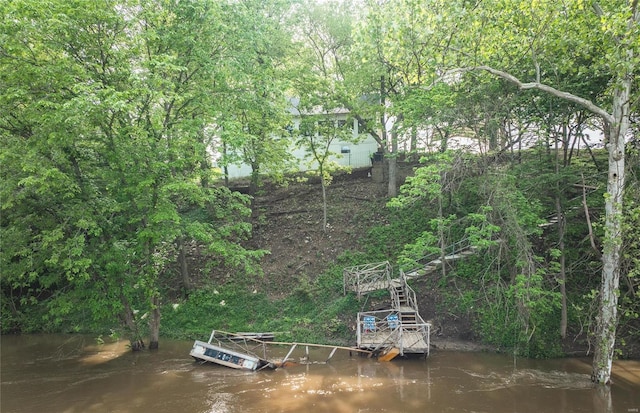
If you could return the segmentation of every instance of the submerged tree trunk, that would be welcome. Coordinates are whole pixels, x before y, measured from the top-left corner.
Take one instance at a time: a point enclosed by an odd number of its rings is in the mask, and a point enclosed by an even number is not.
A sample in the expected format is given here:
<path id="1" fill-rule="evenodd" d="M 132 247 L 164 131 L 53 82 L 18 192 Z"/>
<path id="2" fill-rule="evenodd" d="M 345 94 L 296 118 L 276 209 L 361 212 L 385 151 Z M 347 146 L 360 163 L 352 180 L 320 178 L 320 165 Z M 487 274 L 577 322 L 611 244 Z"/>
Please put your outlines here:
<path id="1" fill-rule="evenodd" d="M 149 349 L 158 349 L 159 345 L 159 340 L 160 318 L 159 297 L 156 293 L 151 300 L 152 309 L 151 312 L 151 317 L 149 322 L 150 332 L 150 338 Z"/>
<path id="2" fill-rule="evenodd" d="M 142 339 L 136 322 L 134 313 L 127 299 L 122 294 L 121 298 L 121 302 L 123 305 L 122 321 L 124 325 L 129 331 L 129 339 L 132 352 L 133 351 L 139 351 L 144 349 L 145 347 L 144 341 Z"/>

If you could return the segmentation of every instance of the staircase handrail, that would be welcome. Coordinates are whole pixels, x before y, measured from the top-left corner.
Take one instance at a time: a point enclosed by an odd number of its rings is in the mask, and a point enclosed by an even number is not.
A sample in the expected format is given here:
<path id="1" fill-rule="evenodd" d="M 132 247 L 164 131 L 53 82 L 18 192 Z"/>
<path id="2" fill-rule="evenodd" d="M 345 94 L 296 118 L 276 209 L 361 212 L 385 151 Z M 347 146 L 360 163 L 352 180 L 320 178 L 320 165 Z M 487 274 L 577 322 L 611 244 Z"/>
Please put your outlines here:
<path id="1" fill-rule="evenodd" d="M 446 256 L 453 255 L 466 250 L 472 247 L 471 241 L 469 237 L 465 237 L 457 242 L 449 245 L 444 248 L 444 251 L 441 250 L 437 252 L 432 253 L 415 260 L 415 262 L 422 263 L 423 265 L 406 271 L 406 273 L 413 273 L 420 270 L 425 265 L 439 258 Z"/>
<path id="2" fill-rule="evenodd" d="M 390 293 L 391 297 L 392 305 L 393 308 L 398 309 L 400 308 L 400 298 L 398 295 L 398 291 L 395 289 L 394 282 L 391 282 L 388 289 Z"/>
<path id="3" fill-rule="evenodd" d="M 409 306 L 417 312 L 418 312 L 418 308 L 416 295 L 415 290 L 412 289 L 405 281 L 407 296 L 407 302 Z"/>
<path id="4" fill-rule="evenodd" d="M 408 306 L 417 312 L 418 312 L 417 298 L 415 291 L 408 284 L 406 275 L 404 271 L 400 270 L 400 281 L 405 293 L 406 298 Z M 396 309 L 400 307 L 400 303 L 396 293 L 394 289 L 392 289 L 393 293 L 393 298 Z"/>

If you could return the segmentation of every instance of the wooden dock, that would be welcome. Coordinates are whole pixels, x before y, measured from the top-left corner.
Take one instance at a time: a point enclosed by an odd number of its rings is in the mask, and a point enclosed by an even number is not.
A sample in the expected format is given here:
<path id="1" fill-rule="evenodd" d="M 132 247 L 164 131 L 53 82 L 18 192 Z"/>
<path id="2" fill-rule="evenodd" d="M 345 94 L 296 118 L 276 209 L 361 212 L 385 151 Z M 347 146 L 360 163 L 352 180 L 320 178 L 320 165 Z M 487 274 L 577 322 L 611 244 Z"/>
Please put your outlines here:
<path id="1" fill-rule="evenodd" d="M 214 363 L 228 368 L 254 371 L 258 371 L 266 368 L 275 369 L 295 364 L 309 363 L 309 348 L 315 348 L 326 349 L 327 355 L 323 361 L 327 364 L 338 350 L 342 350 L 370 355 L 372 351 L 362 348 L 349 347 L 309 343 L 275 342 L 273 333 L 231 333 L 217 330 L 213 330 L 207 342 L 196 340 L 189 354 L 196 360 L 203 363 L 208 362 Z M 274 346 L 281 345 L 290 347 L 284 359 L 271 359 L 267 357 L 267 345 Z M 294 357 L 294 351 L 297 351 L 296 357 Z M 263 355 L 258 354 L 259 349 Z"/>
<path id="2" fill-rule="evenodd" d="M 440 253 L 431 255 L 420 260 L 421 266 L 406 272 L 400 270 L 398 276 L 393 277 L 390 262 L 380 262 L 345 268 L 343 272 L 344 286 L 344 293 L 355 292 L 358 298 L 374 291 L 388 290 L 390 294 L 390 310 L 362 312 L 358 313 L 357 328 L 357 347 L 382 355 L 380 359 L 391 360 L 395 355 L 416 354 L 429 355 L 431 326 L 419 314 L 415 293 L 406 281 L 434 272 L 444 264 L 475 254 L 476 248 L 471 245 L 468 239 L 464 239 L 447 247 Z"/>

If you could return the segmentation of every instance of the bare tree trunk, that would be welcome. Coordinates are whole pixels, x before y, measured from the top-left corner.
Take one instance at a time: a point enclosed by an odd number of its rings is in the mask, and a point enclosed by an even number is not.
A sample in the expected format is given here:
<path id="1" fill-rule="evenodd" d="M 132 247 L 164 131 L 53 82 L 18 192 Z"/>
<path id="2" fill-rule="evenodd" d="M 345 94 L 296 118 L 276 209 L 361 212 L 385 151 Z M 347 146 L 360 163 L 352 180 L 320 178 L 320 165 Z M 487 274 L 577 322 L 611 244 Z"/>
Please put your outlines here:
<path id="1" fill-rule="evenodd" d="M 559 148 L 558 140 L 556 138 L 555 143 L 556 155 L 555 159 L 556 191 L 555 198 L 558 234 L 558 248 L 560 251 L 560 272 L 558 280 L 561 296 L 561 310 L 560 333 L 563 340 L 566 336 L 567 330 L 567 307 L 566 284 L 566 266 L 564 238 L 565 234 L 565 221 L 560 198 L 560 171 Z M 566 155 L 567 145 L 563 143 L 563 151 L 564 155 L 563 159 L 566 160 Z M 567 131 L 565 126 L 564 132 Z"/>
<path id="2" fill-rule="evenodd" d="M 629 125 L 631 74 L 629 74 L 615 90 L 613 104 L 613 117 L 614 123 L 609 125 L 609 137 L 607 145 L 608 155 L 608 174 L 607 195 L 605 199 L 605 233 L 602 259 L 603 263 L 602 278 L 600 292 L 600 304 L 597 322 L 596 347 L 593 362 L 592 380 L 597 383 L 606 384 L 610 382 L 612 363 L 614 354 L 617 323 L 617 309 L 619 289 L 623 207 L 623 199 L 625 176 L 625 138 Z"/>
<path id="3" fill-rule="evenodd" d="M 388 194 L 389 197 L 393 197 L 397 196 L 398 191 L 397 186 L 397 169 L 398 147 L 397 134 L 394 130 L 391 135 L 391 140 L 392 144 L 391 153 L 388 159 L 389 163 L 389 171 Z"/>
<path id="4" fill-rule="evenodd" d="M 391 132 L 391 150 L 392 154 L 389 160 L 389 173 L 388 196 L 393 197 L 397 196 L 398 192 L 397 183 L 398 185 L 398 173 L 397 162 L 399 153 L 398 144 L 398 128 L 400 124 L 403 120 L 403 115 L 402 113 L 396 116 L 395 123 Z"/>
<path id="5" fill-rule="evenodd" d="M 260 167 L 259 163 L 255 162 L 251 162 L 251 170 L 249 190 L 251 194 L 255 194 L 257 191 L 260 185 Z"/>
<path id="6" fill-rule="evenodd" d="M 565 244 L 564 240 L 565 232 L 565 222 L 560 203 L 558 194 L 556 197 L 556 211 L 558 215 L 558 235 L 559 239 L 558 248 L 560 252 L 560 272 L 558 281 L 561 295 L 561 310 L 560 333 L 563 340 L 566 336 L 567 332 L 568 315 L 567 317 L 567 305 L 566 282 L 567 282 L 566 271 Z"/>
<path id="7" fill-rule="evenodd" d="M 321 172 L 321 179 L 323 206 L 323 232 L 327 232 L 327 202 L 326 189 L 326 185 L 324 179 Z"/>
<path id="8" fill-rule="evenodd" d="M 227 146 L 226 142 L 223 141 L 223 159 L 225 159 L 224 165 L 223 168 L 225 186 L 228 187 L 229 185 L 229 176 L 228 165 L 226 161 L 227 153 Z"/>
<path id="9" fill-rule="evenodd" d="M 418 160 L 417 147 L 417 135 L 418 135 L 416 125 L 411 128 L 410 148 L 411 154 L 411 159 L 414 160 Z"/>
<path id="10" fill-rule="evenodd" d="M 445 258 L 447 254 L 446 247 L 446 242 L 444 234 L 443 220 L 443 216 L 442 193 L 438 198 L 438 217 L 439 221 L 438 228 L 438 233 L 440 246 L 440 250 L 441 270 L 443 279 L 445 279 L 447 274 L 447 263 Z M 441 185 L 442 187 L 446 178 L 446 171 L 441 176 Z"/>
<path id="11" fill-rule="evenodd" d="M 590 213 L 588 207 L 586 195 L 586 186 L 583 172 L 581 173 L 582 183 L 582 200 L 586 221 L 588 229 L 588 233 L 591 247 L 597 255 L 600 260 L 602 257 L 601 252 L 596 245 L 595 238 L 593 231 L 593 227 L 591 222 Z"/>

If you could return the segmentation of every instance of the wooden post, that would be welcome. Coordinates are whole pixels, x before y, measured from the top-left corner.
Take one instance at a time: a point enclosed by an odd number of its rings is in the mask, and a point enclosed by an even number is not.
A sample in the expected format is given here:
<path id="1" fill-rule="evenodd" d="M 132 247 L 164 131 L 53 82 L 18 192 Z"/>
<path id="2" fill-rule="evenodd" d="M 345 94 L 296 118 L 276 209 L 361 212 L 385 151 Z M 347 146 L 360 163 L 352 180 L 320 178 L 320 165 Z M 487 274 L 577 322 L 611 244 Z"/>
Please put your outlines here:
<path id="1" fill-rule="evenodd" d="M 292 353 L 296 347 L 297 345 L 297 343 L 294 343 L 285 357 L 282 362 L 284 362 L 283 363 L 287 361 L 289 357 Z"/>
<path id="2" fill-rule="evenodd" d="M 332 358 L 335 353 L 337 349 L 337 347 L 334 347 L 331 352 L 329 356 L 326 361 L 327 362 Z"/>

